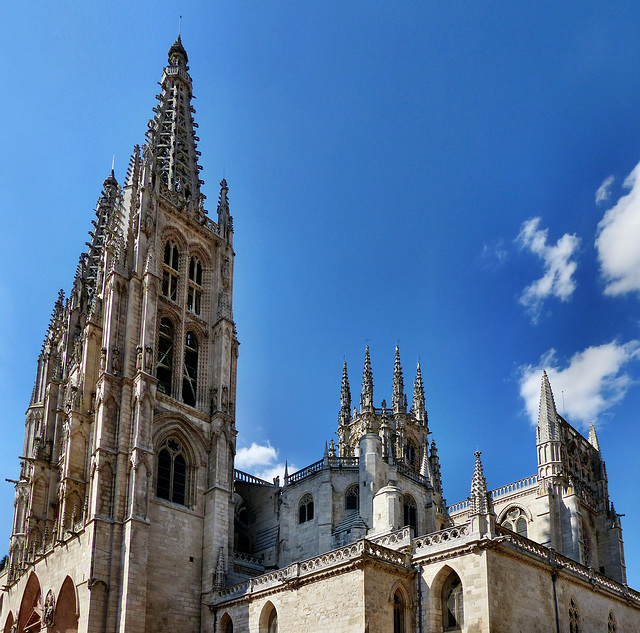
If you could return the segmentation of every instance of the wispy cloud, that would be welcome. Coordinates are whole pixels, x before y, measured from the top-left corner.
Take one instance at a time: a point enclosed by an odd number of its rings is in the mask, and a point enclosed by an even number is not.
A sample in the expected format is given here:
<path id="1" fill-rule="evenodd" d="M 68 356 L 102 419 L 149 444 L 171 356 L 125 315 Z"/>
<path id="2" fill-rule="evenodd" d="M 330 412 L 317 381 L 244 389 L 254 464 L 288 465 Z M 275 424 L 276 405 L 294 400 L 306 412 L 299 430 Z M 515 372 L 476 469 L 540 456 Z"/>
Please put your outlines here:
<path id="1" fill-rule="evenodd" d="M 599 224 L 595 244 L 597 250 L 601 273 L 606 283 L 604 291 L 607 295 L 620 295 L 632 292 L 640 292 L 640 211 L 640 162 L 624 181 L 623 186 L 629 193 L 619 198 L 615 205 L 605 213 Z"/>
<path id="2" fill-rule="evenodd" d="M 498 239 L 484 244 L 481 256 L 483 265 L 485 268 L 492 269 L 496 269 L 503 265 L 507 260 L 509 254 L 503 239 Z"/>
<path id="3" fill-rule="evenodd" d="M 578 249 L 580 244 L 580 239 L 574 234 L 565 234 L 553 245 L 547 245 L 548 229 L 539 229 L 541 218 L 537 217 L 524 222 L 516 241 L 522 249 L 528 250 L 539 257 L 543 262 L 545 272 L 543 276 L 525 288 L 519 300 L 522 305 L 526 307 L 530 314 L 533 324 L 538 322 L 544 301 L 549 297 L 554 296 L 563 301 L 568 301 L 575 289 L 576 285 L 573 275 L 577 267 L 576 262 L 571 259 Z"/>
<path id="4" fill-rule="evenodd" d="M 600 204 L 608 201 L 611 195 L 611 187 L 615 180 L 614 176 L 610 176 L 605 179 L 597 190 L 595 196 L 595 200 L 596 204 Z"/>
<path id="5" fill-rule="evenodd" d="M 598 346 L 593 346 L 575 354 L 565 366 L 560 362 L 554 348 L 545 353 L 535 365 L 528 364 L 520 367 L 520 394 L 524 401 L 526 411 L 532 424 L 537 424 L 542 369 L 546 369 L 554 395 L 557 411 L 574 424 L 580 423 L 585 427 L 591 419 L 596 421 L 598 417 L 622 399 L 633 382 L 631 376 L 623 370 L 630 361 L 640 358 L 640 341 L 634 340 L 621 344 L 615 341 Z"/>
<path id="6" fill-rule="evenodd" d="M 267 441 L 266 445 L 261 445 L 255 442 L 252 443 L 250 447 L 246 447 L 238 449 L 236 455 L 235 464 L 236 468 L 250 473 L 266 481 L 271 482 L 275 477 L 279 476 L 282 481 L 284 474 L 285 464 L 278 461 L 278 451 Z M 289 463 L 289 472 L 295 472 L 298 468 L 294 465 Z"/>

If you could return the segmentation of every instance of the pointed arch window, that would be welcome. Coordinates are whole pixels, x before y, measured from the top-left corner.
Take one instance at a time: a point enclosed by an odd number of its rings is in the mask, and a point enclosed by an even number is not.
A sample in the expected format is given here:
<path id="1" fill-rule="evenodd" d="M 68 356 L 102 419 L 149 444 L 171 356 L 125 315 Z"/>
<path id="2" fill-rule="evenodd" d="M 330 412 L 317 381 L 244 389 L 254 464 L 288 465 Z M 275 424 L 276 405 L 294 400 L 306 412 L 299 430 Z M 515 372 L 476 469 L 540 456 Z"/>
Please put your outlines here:
<path id="1" fill-rule="evenodd" d="M 186 333 L 185 342 L 185 348 L 183 372 L 183 381 L 182 394 L 183 402 L 190 406 L 195 407 L 197 400 L 197 379 L 198 357 L 198 341 L 195 333 L 190 331 Z"/>
<path id="2" fill-rule="evenodd" d="M 416 458 L 417 454 L 417 450 L 415 445 L 410 441 L 408 441 L 405 446 L 405 460 L 407 464 L 416 469 L 417 463 Z"/>
<path id="3" fill-rule="evenodd" d="M 356 484 L 351 486 L 346 490 L 345 495 L 345 509 L 349 511 L 359 511 L 359 486 L 360 485 Z"/>
<path id="4" fill-rule="evenodd" d="M 453 571 L 445 582 L 442 591 L 442 631 L 461 631 L 463 623 L 463 594 L 461 581 L 458 575 Z"/>
<path id="5" fill-rule="evenodd" d="M 159 392 L 170 396 L 172 392 L 173 360 L 174 344 L 174 328 L 170 319 L 163 317 L 160 321 L 159 329 L 158 350 L 158 356 L 156 372 L 156 376 L 158 380 L 157 388 Z"/>
<path id="6" fill-rule="evenodd" d="M 314 517 L 314 503 L 313 499 L 311 495 L 307 493 L 301 499 L 299 505 L 299 524 L 306 523 L 304 522 L 311 521 Z"/>
<path id="7" fill-rule="evenodd" d="M 162 284 L 162 294 L 166 297 L 173 301 L 177 301 L 177 294 L 179 275 L 178 277 L 179 263 L 179 251 L 177 245 L 171 240 L 166 243 L 164 251 L 164 262 Z"/>
<path id="8" fill-rule="evenodd" d="M 411 495 L 405 494 L 403 500 L 404 526 L 409 526 L 413 528 L 415 533 L 417 530 L 417 505 L 415 500 Z"/>
<path id="9" fill-rule="evenodd" d="M 182 505 L 186 505 L 187 461 L 182 445 L 176 438 L 168 438 L 161 446 L 158 455 L 158 460 L 156 488 L 156 496 Z"/>
<path id="10" fill-rule="evenodd" d="M 617 631 L 617 624 L 616 619 L 614 614 L 611 610 L 608 615 L 608 624 L 607 622 L 608 630 L 607 628 L 608 633 L 616 633 Z"/>
<path id="11" fill-rule="evenodd" d="M 393 633 L 405 633 L 405 618 L 406 608 L 404 600 L 400 592 L 396 591 L 394 594 L 393 613 L 394 622 Z"/>
<path id="12" fill-rule="evenodd" d="M 201 315 L 202 303 L 202 265 L 197 255 L 190 258 L 189 271 L 189 283 L 187 301 L 187 309 L 197 315 Z"/>
<path id="13" fill-rule="evenodd" d="M 569 607 L 569 613 L 570 633 L 580 633 L 580 619 L 579 610 L 575 599 L 571 596 Z"/>
<path id="14" fill-rule="evenodd" d="M 522 509 L 515 507 L 508 510 L 502 522 L 502 526 L 526 538 L 528 535 L 528 526 L 527 528 L 528 521 L 526 515 Z"/>
<path id="15" fill-rule="evenodd" d="M 268 633 L 278 633 L 278 618 L 276 609 L 274 608 L 271 613 L 269 617 L 268 628 Z"/>

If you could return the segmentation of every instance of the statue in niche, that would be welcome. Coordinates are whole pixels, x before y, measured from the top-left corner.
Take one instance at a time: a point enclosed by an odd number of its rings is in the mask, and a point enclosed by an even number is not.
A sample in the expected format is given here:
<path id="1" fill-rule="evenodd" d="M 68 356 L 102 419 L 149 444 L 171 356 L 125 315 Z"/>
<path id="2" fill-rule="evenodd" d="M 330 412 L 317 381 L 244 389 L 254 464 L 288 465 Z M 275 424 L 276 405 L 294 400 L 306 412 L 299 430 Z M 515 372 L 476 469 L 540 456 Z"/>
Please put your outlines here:
<path id="1" fill-rule="evenodd" d="M 119 348 L 117 347 L 113 347 L 112 352 L 113 352 L 112 363 L 112 372 L 115 377 L 119 376 L 121 367 L 120 363 Z"/>
<path id="2" fill-rule="evenodd" d="M 215 412 L 218 410 L 218 388 L 214 387 L 212 391 L 212 411 Z"/>
<path id="3" fill-rule="evenodd" d="M 153 347 L 148 344 L 145 348 L 145 356 L 144 371 L 150 372 L 153 366 Z"/>
<path id="4" fill-rule="evenodd" d="M 143 347 L 139 345 L 136 348 L 137 353 L 136 362 L 136 370 L 142 370 L 143 368 Z"/>
<path id="5" fill-rule="evenodd" d="M 106 368 L 106 357 L 107 349 L 104 347 L 101 348 L 100 357 L 100 361 L 99 365 L 100 369 L 100 373 L 104 372 Z"/>
<path id="6" fill-rule="evenodd" d="M 228 413 L 228 387 L 225 385 L 223 385 L 222 390 L 221 406 L 222 410 L 224 413 Z"/>
<path id="7" fill-rule="evenodd" d="M 222 260 L 221 270 L 222 282 L 223 285 L 226 289 L 229 285 L 229 256 L 224 256 Z"/>

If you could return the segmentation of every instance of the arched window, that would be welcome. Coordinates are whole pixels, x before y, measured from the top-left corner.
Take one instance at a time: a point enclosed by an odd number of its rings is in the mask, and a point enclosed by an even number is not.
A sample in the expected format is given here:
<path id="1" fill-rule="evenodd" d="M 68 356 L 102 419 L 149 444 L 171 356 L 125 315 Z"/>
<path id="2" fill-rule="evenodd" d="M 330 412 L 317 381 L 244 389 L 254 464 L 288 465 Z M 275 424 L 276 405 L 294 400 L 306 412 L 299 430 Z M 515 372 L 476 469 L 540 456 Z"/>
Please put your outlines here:
<path id="1" fill-rule="evenodd" d="M 173 301 L 177 300 L 178 277 L 179 263 L 179 251 L 177 245 L 172 241 L 168 241 L 165 246 L 164 255 L 164 262 L 162 284 L 162 294 L 166 297 Z"/>
<path id="2" fill-rule="evenodd" d="M 307 493 L 301 499 L 299 505 L 299 523 L 301 524 L 311 520 L 314 518 L 314 504 L 313 499 L 311 495 Z"/>
<path id="3" fill-rule="evenodd" d="M 528 530 L 527 525 L 528 521 L 526 515 L 522 509 L 517 507 L 515 507 L 508 510 L 502 522 L 502 526 L 516 533 L 521 536 L 526 537 L 528 536 Z"/>
<path id="4" fill-rule="evenodd" d="M 277 612 L 274 607 L 271 613 L 269 618 L 268 629 L 268 633 L 278 633 L 278 619 Z"/>
<path id="5" fill-rule="evenodd" d="M 608 615 L 608 633 L 616 633 L 617 629 L 617 626 L 616 619 L 613 612 L 611 610 Z"/>
<path id="6" fill-rule="evenodd" d="M 190 258 L 189 271 L 189 284 L 187 300 L 187 309 L 197 315 L 201 315 L 202 291 L 202 266 L 198 257 L 194 256 Z"/>
<path id="7" fill-rule="evenodd" d="M 417 451 L 415 445 L 410 441 L 408 441 L 405 446 L 405 459 L 406 463 L 414 468 L 416 467 L 416 459 Z"/>
<path id="8" fill-rule="evenodd" d="M 275 606 L 269 600 L 263 607 L 259 620 L 259 633 L 278 633 L 278 615 Z"/>
<path id="9" fill-rule="evenodd" d="M 174 328 L 172 323 L 167 317 L 161 319 L 159 327 L 158 352 L 158 356 L 156 374 L 158 381 L 157 389 L 159 392 L 170 396 L 172 392 L 172 379 L 173 361 L 174 339 Z"/>
<path id="10" fill-rule="evenodd" d="M 157 497 L 171 501 L 182 505 L 186 505 L 187 461 L 182 446 L 178 440 L 174 438 L 170 438 L 165 440 L 160 449 L 158 455 L 157 479 L 156 492 Z"/>
<path id="11" fill-rule="evenodd" d="M 359 510 L 359 486 L 360 485 L 356 484 L 351 486 L 346 490 L 345 495 L 345 510 Z"/>
<path id="12" fill-rule="evenodd" d="M 233 623 L 228 613 L 225 613 L 220 621 L 220 633 L 233 633 Z"/>
<path id="13" fill-rule="evenodd" d="M 462 585 L 459 576 L 453 571 L 445 582 L 442 591 L 442 619 L 443 631 L 461 631 L 463 622 L 463 596 Z"/>
<path id="14" fill-rule="evenodd" d="M 575 598 L 571 597 L 570 602 L 569 609 L 569 613 L 570 633 L 580 633 L 580 619 L 578 607 Z"/>
<path id="15" fill-rule="evenodd" d="M 417 531 L 417 507 L 415 501 L 411 495 L 405 494 L 403 500 L 404 526 L 409 526 L 413 527 L 414 531 Z"/>
<path id="16" fill-rule="evenodd" d="M 183 402 L 190 406 L 196 406 L 197 398 L 197 377 L 198 355 L 198 343 L 196 335 L 190 331 L 186 333 L 185 342 L 185 349 L 183 373 L 183 381 L 182 394 Z"/>
<path id="17" fill-rule="evenodd" d="M 403 597 L 399 591 L 394 592 L 393 615 L 393 623 L 394 621 L 393 633 L 405 633 L 405 613 L 406 609 Z"/>

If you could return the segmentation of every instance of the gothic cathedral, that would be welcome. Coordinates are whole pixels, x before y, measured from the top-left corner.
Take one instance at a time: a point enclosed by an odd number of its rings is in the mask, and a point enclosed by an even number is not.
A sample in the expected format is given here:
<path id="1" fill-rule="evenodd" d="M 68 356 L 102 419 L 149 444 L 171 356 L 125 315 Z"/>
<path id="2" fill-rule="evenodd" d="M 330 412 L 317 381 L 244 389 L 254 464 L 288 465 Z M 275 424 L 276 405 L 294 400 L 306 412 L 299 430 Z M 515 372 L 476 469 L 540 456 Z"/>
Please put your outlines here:
<path id="1" fill-rule="evenodd" d="M 398 346 L 392 369 L 392 403 L 374 401 L 373 370 L 366 347 L 359 408 L 353 407 L 347 365 L 343 371 L 337 427 L 338 443 L 330 442 L 318 462 L 270 482 L 234 469 L 236 381 L 238 342 L 233 315 L 233 227 L 226 180 L 222 179 L 215 222 L 205 211 L 187 54 L 179 37 L 171 47 L 144 146 L 135 146 L 123 186 L 111 172 L 104 182 L 87 250 L 81 256 L 70 295 L 60 292 L 37 364 L 36 380 L 27 412 L 8 561 L 0 572 L 0 632 L 5 633 L 155 633 L 166 630 L 187 633 L 438 633 L 442 631 L 559 633 L 635 631 L 640 630 L 640 594 L 627 586 L 621 524 L 608 493 L 606 470 L 594 427 L 585 438 L 557 413 L 548 376 L 542 374 L 537 444 L 538 472 L 500 488 L 488 491 L 479 452 L 470 466 L 470 497 L 448 507 L 436 444 L 430 432 L 420 365 L 407 395 Z"/>

